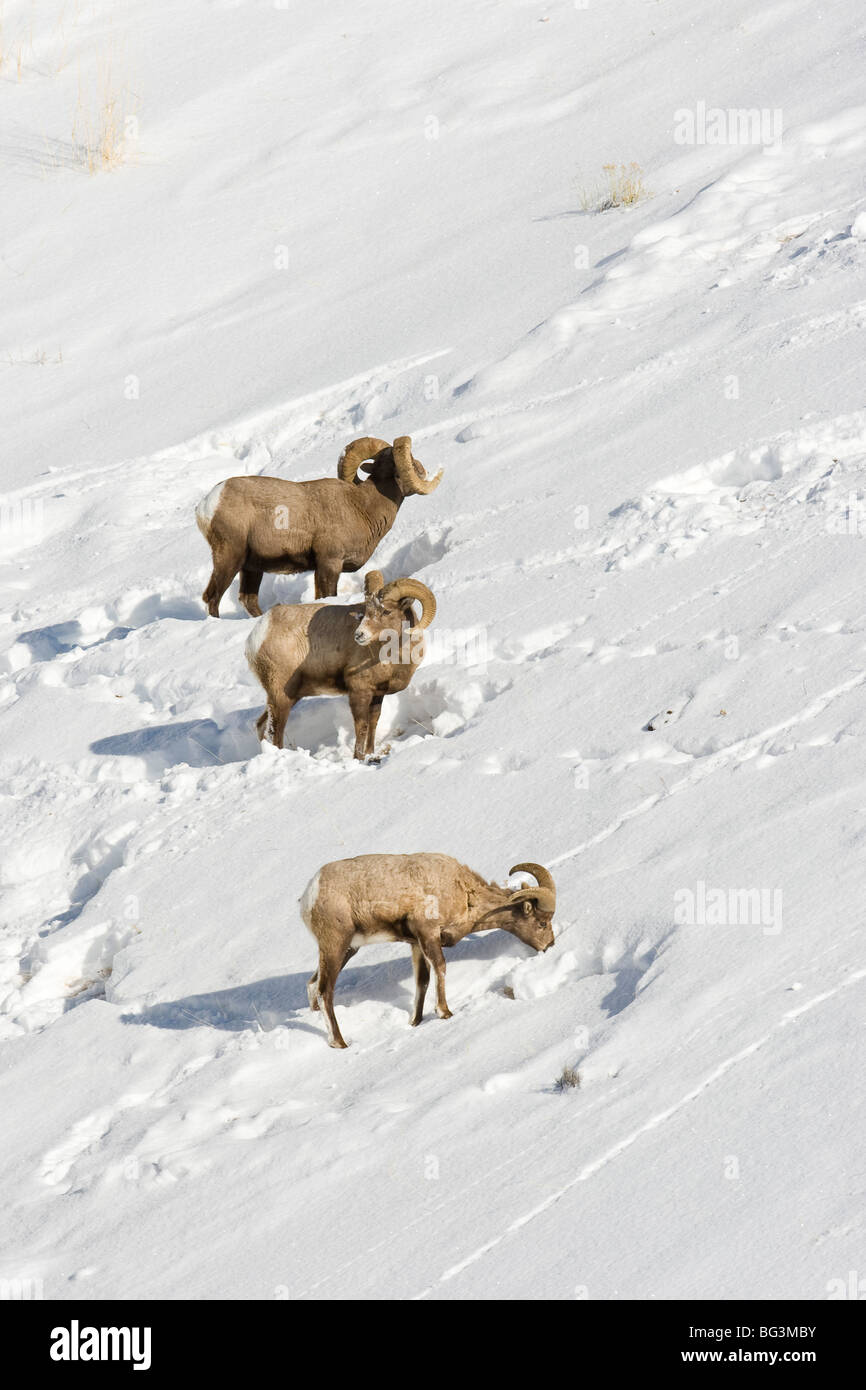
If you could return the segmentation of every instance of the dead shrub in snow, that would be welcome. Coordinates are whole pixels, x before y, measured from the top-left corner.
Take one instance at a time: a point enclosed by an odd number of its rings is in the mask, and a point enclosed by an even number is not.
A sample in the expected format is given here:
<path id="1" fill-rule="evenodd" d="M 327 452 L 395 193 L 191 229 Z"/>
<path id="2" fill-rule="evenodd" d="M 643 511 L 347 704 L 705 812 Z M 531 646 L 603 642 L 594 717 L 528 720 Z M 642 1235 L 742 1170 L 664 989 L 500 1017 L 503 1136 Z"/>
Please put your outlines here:
<path id="1" fill-rule="evenodd" d="M 582 187 L 580 195 L 582 211 L 604 211 L 623 206 L 630 206 L 649 195 L 643 181 L 643 173 L 638 163 L 632 162 L 627 165 L 610 163 L 603 166 L 603 180 L 589 189 Z"/>
<path id="2" fill-rule="evenodd" d="M 15 70 L 16 80 L 20 83 L 23 77 L 25 48 L 32 56 L 32 23 L 26 31 L 20 28 L 14 32 L 4 18 L 4 4 L 0 2 L 0 72 Z"/>
<path id="3" fill-rule="evenodd" d="M 134 121 L 134 99 L 126 86 L 116 80 L 111 59 L 105 59 L 98 64 L 94 77 L 86 84 L 79 75 L 78 101 L 73 119 L 72 138 L 76 163 L 92 174 L 117 168 L 128 159 L 130 138 Z"/>
<path id="4" fill-rule="evenodd" d="M 27 354 L 21 351 L 7 353 L 6 364 L 10 366 L 29 365 L 43 366 L 47 364 L 56 365 L 63 365 L 62 349 L 59 349 L 55 356 L 49 357 L 45 350 L 37 350 Z"/>
<path id="5" fill-rule="evenodd" d="M 570 1089 L 579 1088 L 581 1081 L 581 1076 L 578 1070 L 566 1064 L 560 1076 L 555 1083 L 555 1087 L 556 1091 L 561 1093 Z"/>

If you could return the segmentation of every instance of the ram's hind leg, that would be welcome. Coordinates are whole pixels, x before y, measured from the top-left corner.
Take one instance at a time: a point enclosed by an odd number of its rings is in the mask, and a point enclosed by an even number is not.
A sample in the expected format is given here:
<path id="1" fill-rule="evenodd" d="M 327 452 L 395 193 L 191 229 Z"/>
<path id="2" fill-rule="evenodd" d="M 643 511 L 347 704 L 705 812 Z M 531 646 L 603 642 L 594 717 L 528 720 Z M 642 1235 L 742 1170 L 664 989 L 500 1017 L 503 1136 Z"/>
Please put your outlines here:
<path id="1" fill-rule="evenodd" d="M 353 947 L 354 924 L 349 915 L 341 910 L 325 913 L 319 904 L 313 906 L 311 919 L 306 919 L 309 928 L 319 944 L 319 957 L 317 973 L 308 981 L 307 988 L 311 1009 L 323 1011 L 327 1023 L 330 1046 L 337 1048 L 347 1047 L 336 1019 L 333 1000 L 336 981 L 345 963 L 354 955 L 357 948 Z"/>
<path id="2" fill-rule="evenodd" d="M 311 976 L 306 986 L 309 1003 L 312 1011 L 319 1011 L 319 971 L 318 968 Z M 358 947 L 349 947 L 345 953 L 340 970 L 344 967 L 348 960 L 357 953 Z"/>
<path id="3" fill-rule="evenodd" d="M 315 1012 L 319 1011 L 319 1002 L 318 998 L 319 990 L 319 973 L 318 966 L 309 979 L 306 988 L 310 1009 Z"/>
<path id="4" fill-rule="evenodd" d="M 295 702 L 289 700 L 282 692 L 268 698 L 268 706 L 259 717 L 255 726 L 258 737 L 261 742 L 268 742 L 281 749 L 283 745 L 283 738 L 288 717 Z"/>
<path id="5" fill-rule="evenodd" d="M 282 688 L 274 688 L 273 684 L 266 685 L 267 707 L 256 722 L 256 730 L 260 741 L 272 742 L 278 748 L 282 748 L 287 719 L 298 700 L 298 682 L 293 678 Z"/>
<path id="6" fill-rule="evenodd" d="M 218 541 L 212 545 L 213 568 L 211 576 L 202 596 L 210 616 L 219 618 L 219 603 L 241 566 L 243 557 L 224 543 Z"/>
<path id="7" fill-rule="evenodd" d="M 320 948 L 319 965 L 317 976 L 317 995 L 319 1004 L 325 1016 L 329 1034 L 328 1043 L 335 1048 L 346 1048 L 347 1045 L 341 1034 L 334 1010 L 334 990 L 337 978 L 342 967 L 341 962 L 345 953 L 336 954 L 331 950 Z"/>
<path id="8" fill-rule="evenodd" d="M 245 565 L 241 570 L 239 586 L 239 601 L 252 618 L 263 616 L 259 603 L 259 592 L 263 576 L 263 571 Z"/>

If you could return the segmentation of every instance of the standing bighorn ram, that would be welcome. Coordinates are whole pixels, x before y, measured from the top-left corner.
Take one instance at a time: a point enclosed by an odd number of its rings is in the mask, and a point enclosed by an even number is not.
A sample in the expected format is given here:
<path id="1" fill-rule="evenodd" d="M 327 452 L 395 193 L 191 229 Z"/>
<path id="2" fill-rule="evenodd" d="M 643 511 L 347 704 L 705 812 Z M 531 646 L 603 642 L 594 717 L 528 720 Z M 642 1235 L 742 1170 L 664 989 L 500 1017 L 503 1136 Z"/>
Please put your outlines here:
<path id="1" fill-rule="evenodd" d="M 540 952 L 555 944 L 552 923 L 556 902 L 555 884 L 549 871 L 535 863 L 517 864 L 509 873 L 529 872 L 539 885 L 513 891 L 488 882 L 454 858 L 442 854 L 420 853 L 404 855 L 373 854 L 328 863 L 311 879 L 300 900 L 301 916 L 319 945 L 319 965 L 306 987 L 312 1010 L 324 1010 L 331 1047 L 346 1047 L 334 1013 L 334 986 L 339 973 L 360 946 L 374 942 L 404 942 L 411 944 L 416 988 L 411 1026 L 421 1023 L 431 968 L 436 976 L 436 1012 L 440 1018 L 451 1018 L 445 995 L 445 961 L 442 948 L 451 946 L 470 933 L 502 928 Z"/>
<path id="2" fill-rule="evenodd" d="M 340 573 L 357 571 L 367 562 L 381 539 L 390 529 L 405 496 L 430 493 L 440 484 L 441 472 L 431 479 L 411 452 L 411 437 L 403 436 L 392 443 L 366 436 L 348 445 L 338 462 L 338 477 L 298 482 L 262 476 L 236 476 L 216 485 L 196 507 L 196 523 L 212 549 L 213 571 L 202 597 L 210 615 L 218 618 L 221 598 L 240 569 L 239 601 L 252 617 L 262 616 L 258 596 L 263 572 L 294 573 L 315 570 L 315 598 L 336 596 Z M 360 468 L 368 475 L 359 480 Z"/>
<path id="3" fill-rule="evenodd" d="M 348 694 L 356 735 L 354 758 L 361 760 L 373 753 L 376 729 L 384 696 L 407 687 L 424 653 L 423 632 L 435 617 L 436 601 L 428 587 L 413 578 L 400 578 L 385 584 L 381 572 L 371 571 L 365 577 L 365 602 L 348 606 L 330 604 L 276 605 L 255 623 L 245 647 L 248 663 L 267 693 L 267 707 L 256 724 L 258 735 L 281 747 L 287 719 L 294 705 L 305 696 Z M 417 599 L 422 607 L 421 617 L 417 619 L 412 606 Z"/>

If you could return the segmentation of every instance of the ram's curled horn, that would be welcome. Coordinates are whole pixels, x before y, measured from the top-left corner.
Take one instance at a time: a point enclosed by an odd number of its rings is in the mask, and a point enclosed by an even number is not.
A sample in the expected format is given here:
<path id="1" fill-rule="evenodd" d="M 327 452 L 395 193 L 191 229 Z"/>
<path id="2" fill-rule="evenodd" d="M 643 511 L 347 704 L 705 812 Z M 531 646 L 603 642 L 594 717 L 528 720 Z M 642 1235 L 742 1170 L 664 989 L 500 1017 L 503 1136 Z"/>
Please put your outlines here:
<path id="1" fill-rule="evenodd" d="M 371 570 L 366 574 L 364 584 L 364 590 L 366 597 L 378 593 L 383 589 L 384 581 L 384 577 L 382 572 L 377 570 Z"/>
<path id="2" fill-rule="evenodd" d="M 391 600 L 407 599 L 420 601 L 422 608 L 422 615 L 415 625 L 417 629 L 427 629 L 434 619 L 437 607 L 436 600 L 430 589 L 420 581 L 408 577 L 391 581 L 385 588 L 382 596 Z"/>
<path id="3" fill-rule="evenodd" d="M 511 902 L 535 901 L 540 911 L 554 913 L 556 903 L 556 891 L 553 877 L 547 869 L 537 863 L 528 862 L 515 865 L 509 872 L 510 876 L 521 871 L 533 875 L 538 883 L 538 888 L 527 888 L 516 891 L 511 898 Z"/>
<path id="4" fill-rule="evenodd" d="M 343 481 L 352 482 L 357 480 L 356 476 L 359 468 L 367 461 L 372 459 L 383 450 L 391 447 L 387 441 L 371 437 L 363 437 L 352 442 L 343 450 L 338 463 L 338 477 Z"/>
<path id="5" fill-rule="evenodd" d="M 393 446 L 395 473 L 398 484 L 404 496 L 415 494 L 429 494 L 438 486 L 442 476 L 442 469 L 432 478 L 428 477 L 421 463 L 411 455 L 411 439 L 408 435 L 395 439 Z"/>

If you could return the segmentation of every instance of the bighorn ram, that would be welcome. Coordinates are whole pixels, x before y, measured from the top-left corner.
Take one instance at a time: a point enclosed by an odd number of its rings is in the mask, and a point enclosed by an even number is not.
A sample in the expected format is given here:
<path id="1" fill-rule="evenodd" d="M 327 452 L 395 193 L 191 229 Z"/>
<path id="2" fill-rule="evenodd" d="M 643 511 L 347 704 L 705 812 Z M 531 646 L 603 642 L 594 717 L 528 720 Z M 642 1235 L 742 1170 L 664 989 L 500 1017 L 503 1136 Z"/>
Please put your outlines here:
<path id="1" fill-rule="evenodd" d="M 404 435 L 391 444 L 368 436 L 356 440 L 343 451 L 338 464 L 338 477 L 299 482 L 260 476 L 233 477 L 214 487 L 196 507 L 196 523 L 212 550 L 213 571 L 202 597 L 210 615 L 218 618 L 221 598 L 240 569 L 239 601 L 252 617 L 261 616 L 258 595 L 263 572 L 294 573 L 315 570 L 315 598 L 335 596 L 341 572 L 355 572 L 367 562 L 381 539 L 390 529 L 405 496 L 431 493 L 440 483 L 442 472 L 430 479 L 411 451 L 411 439 Z M 362 479 L 357 476 L 360 468 L 368 475 Z"/>
<path id="2" fill-rule="evenodd" d="M 416 989 L 411 1026 L 420 1024 L 431 968 L 436 976 L 436 1012 L 440 1018 L 451 1018 L 445 995 L 445 961 L 442 948 L 451 946 L 472 932 L 503 928 L 540 952 L 554 944 L 552 921 L 556 899 L 554 880 L 547 870 L 534 862 L 515 865 L 509 873 L 525 872 L 535 877 L 538 885 L 514 891 L 492 884 L 450 856 L 430 852 L 404 855 L 373 854 L 328 863 L 312 878 L 300 900 L 301 916 L 319 945 L 319 966 L 306 987 L 312 1010 L 324 1010 L 331 1047 L 346 1047 L 334 1014 L 334 986 L 340 971 L 361 946 L 373 942 L 405 942 L 411 945 Z"/>
<path id="3" fill-rule="evenodd" d="M 373 752 L 376 729 L 384 696 L 405 689 L 424 653 L 423 633 L 435 616 L 436 600 L 426 585 L 412 578 L 400 578 L 385 584 L 381 572 L 371 571 L 365 578 L 365 602 L 344 607 L 332 604 L 276 605 L 255 623 L 246 644 L 247 661 L 267 694 L 267 707 L 256 724 L 258 735 L 280 747 L 290 710 L 303 696 L 348 694 L 356 735 L 354 758 L 361 760 Z M 415 599 L 421 603 L 421 617 L 417 619 L 412 606 Z"/>

